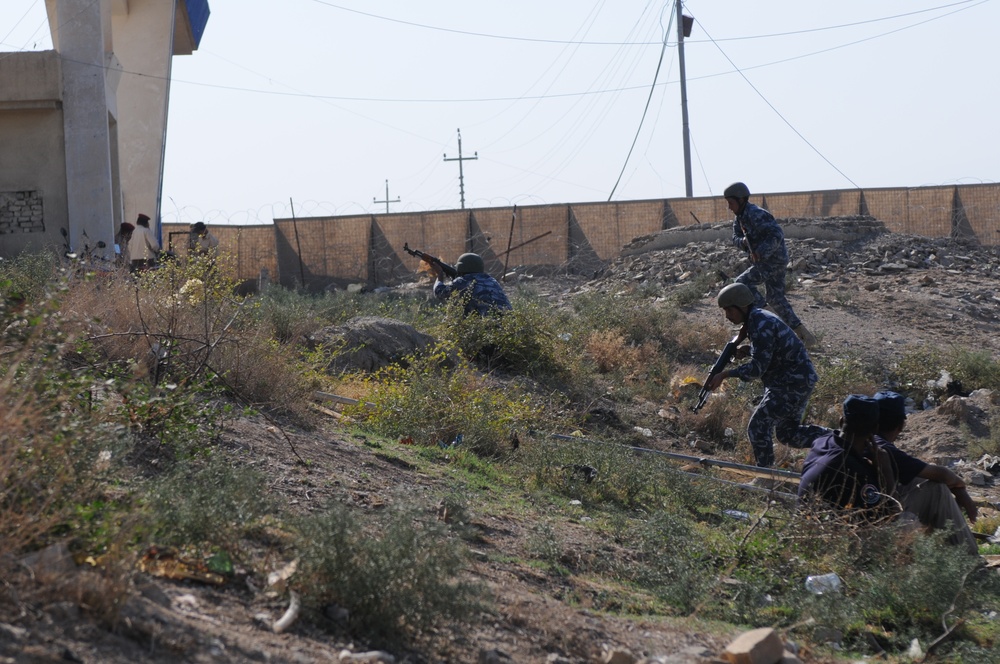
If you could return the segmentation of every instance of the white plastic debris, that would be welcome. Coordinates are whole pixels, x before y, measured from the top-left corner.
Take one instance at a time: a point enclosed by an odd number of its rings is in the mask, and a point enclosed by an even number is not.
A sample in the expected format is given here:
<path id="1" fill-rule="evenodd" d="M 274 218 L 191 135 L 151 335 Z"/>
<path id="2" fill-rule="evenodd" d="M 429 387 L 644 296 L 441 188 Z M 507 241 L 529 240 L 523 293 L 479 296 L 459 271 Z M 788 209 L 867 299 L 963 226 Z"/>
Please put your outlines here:
<path id="1" fill-rule="evenodd" d="M 835 572 L 821 575 L 811 575 L 806 578 L 805 585 L 806 589 L 814 594 L 819 595 L 830 593 L 835 593 L 841 591 L 842 583 L 840 578 Z"/>

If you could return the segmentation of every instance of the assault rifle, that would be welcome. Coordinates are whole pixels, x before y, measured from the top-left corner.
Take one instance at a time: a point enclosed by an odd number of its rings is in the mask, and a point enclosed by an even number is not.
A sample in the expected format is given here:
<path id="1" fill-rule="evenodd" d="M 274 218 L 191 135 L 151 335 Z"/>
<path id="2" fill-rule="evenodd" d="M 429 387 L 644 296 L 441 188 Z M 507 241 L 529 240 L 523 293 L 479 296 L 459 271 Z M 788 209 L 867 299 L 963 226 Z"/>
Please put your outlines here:
<path id="1" fill-rule="evenodd" d="M 442 261 L 438 258 L 417 249 L 409 249 L 408 243 L 404 243 L 404 251 L 410 255 L 421 259 L 429 264 L 437 264 L 449 278 L 454 278 L 458 276 L 456 268 Z"/>
<path id="2" fill-rule="evenodd" d="M 732 359 L 739 345 L 744 339 L 746 335 L 746 323 L 740 331 L 726 344 L 717 360 L 711 369 L 699 393 L 699 398 L 697 404 L 693 407 L 692 411 L 696 413 L 704 406 L 711 391 L 707 387 L 708 383 L 717 375 L 726 369 L 726 367 Z"/>

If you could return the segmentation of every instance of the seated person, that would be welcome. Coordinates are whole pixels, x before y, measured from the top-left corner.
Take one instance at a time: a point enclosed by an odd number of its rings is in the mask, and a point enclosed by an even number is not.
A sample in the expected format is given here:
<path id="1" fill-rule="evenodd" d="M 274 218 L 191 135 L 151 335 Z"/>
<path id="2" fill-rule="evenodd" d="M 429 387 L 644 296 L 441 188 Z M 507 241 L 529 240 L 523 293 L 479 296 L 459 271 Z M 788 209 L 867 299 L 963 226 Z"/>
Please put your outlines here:
<path id="1" fill-rule="evenodd" d="M 949 521 L 954 532 L 950 539 L 953 543 L 966 545 L 973 554 L 977 552 L 976 540 L 965 520 L 965 514 L 973 524 L 978 516 L 977 506 L 967 491 L 964 481 L 948 467 L 928 463 L 910 456 L 895 446 L 894 442 L 906 426 L 905 398 L 901 395 L 890 391 L 882 391 L 873 395 L 880 407 L 878 432 L 875 436 L 875 443 L 889 453 L 897 470 L 895 495 L 902 505 L 903 511 L 929 529 L 946 528 Z"/>
<path id="2" fill-rule="evenodd" d="M 955 500 L 946 491 L 951 486 L 973 522 L 976 517 L 976 509 L 961 480 L 948 469 L 923 462 L 899 450 L 889 441 L 875 434 L 881 431 L 894 439 L 903 425 L 890 419 L 891 430 L 886 431 L 879 425 L 882 408 L 895 412 L 903 402 L 881 394 L 878 399 L 860 395 L 850 395 L 843 404 L 842 431 L 834 431 L 816 439 L 804 463 L 798 494 L 801 501 L 817 498 L 832 506 L 851 511 L 853 516 L 863 519 L 875 519 L 895 514 L 902 510 L 908 520 L 917 521 L 929 528 L 943 527 L 950 521 L 954 532 L 949 541 L 964 546 L 972 554 L 978 553 L 976 543 Z M 932 483 L 924 486 L 925 479 Z"/>
<path id="3" fill-rule="evenodd" d="M 456 294 L 466 298 L 464 310 L 465 315 L 472 313 L 483 315 L 511 310 L 512 307 L 502 287 L 497 280 L 485 272 L 484 261 L 480 255 L 473 253 L 465 253 L 460 256 L 455 266 L 458 275 L 448 284 L 443 281 L 445 275 L 443 269 L 436 263 L 430 263 L 436 277 L 433 289 L 434 294 L 438 299 L 446 300 Z"/>

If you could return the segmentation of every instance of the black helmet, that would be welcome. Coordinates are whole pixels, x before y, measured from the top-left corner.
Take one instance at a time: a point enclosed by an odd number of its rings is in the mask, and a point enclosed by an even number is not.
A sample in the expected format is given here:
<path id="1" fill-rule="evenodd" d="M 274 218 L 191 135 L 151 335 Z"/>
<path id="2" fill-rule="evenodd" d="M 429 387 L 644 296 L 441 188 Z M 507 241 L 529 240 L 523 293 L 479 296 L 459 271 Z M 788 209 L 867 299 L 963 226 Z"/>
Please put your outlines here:
<path id="1" fill-rule="evenodd" d="M 727 187 L 724 192 L 724 198 L 749 198 L 750 192 L 746 184 L 742 182 L 735 182 Z"/>
<path id="2" fill-rule="evenodd" d="M 753 294 L 747 285 L 738 282 L 726 286 L 718 293 L 718 304 L 720 308 L 725 308 L 731 306 L 743 307 L 754 303 L 755 299 Z"/>
<path id="3" fill-rule="evenodd" d="M 877 432 L 879 428 L 880 407 L 876 399 L 864 395 L 850 394 L 843 403 L 843 416 L 845 425 L 849 426 L 855 433 L 863 435 Z"/>
<path id="4" fill-rule="evenodd" d="M 481 256 L 475 253 L 465 253 L 460 256 L 455 266 L 457 273 L 462 274 L 478 273 L 485 272 L 485 265 Z"/>

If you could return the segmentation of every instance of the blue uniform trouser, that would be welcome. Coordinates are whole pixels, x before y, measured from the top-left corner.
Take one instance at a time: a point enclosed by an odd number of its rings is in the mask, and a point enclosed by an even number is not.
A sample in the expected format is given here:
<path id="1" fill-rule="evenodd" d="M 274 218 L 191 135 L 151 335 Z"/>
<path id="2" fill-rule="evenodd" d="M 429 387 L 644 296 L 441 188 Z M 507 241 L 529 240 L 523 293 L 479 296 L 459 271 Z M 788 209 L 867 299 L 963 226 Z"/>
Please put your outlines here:
<path id="1" fill-rule="evenodd" d="M 782 444 L 797 448 L 809 448 L 817 437 L 831 432 L 827 428 L 816 425 L 802 425 L 806 407 L 813 388 L 812 384 L 794 388 L 766 388 L 763 397 L 749 420 L 747 433 L 752 446 L 757 465 L 763 467 L 773 467 L 775 459 L 773 447 L 772 430 Z"/>
<path id="2" fill-rule="evenodd" d="M 778 315 L 787 325 L 793 329 L 797 328 L 801 322 L 794 312 L 785 295 L 785 283 L 786 265 L 782 263 L 775 264 L 762 263 L 752 265 L 736 278 L 735 282 L 745 284 L 754 295 L 756 307 L 761 308 L 769 305 L 774 313 Z M 766 299 L 756 287 L 763 283 L 766 288 Z"/>

